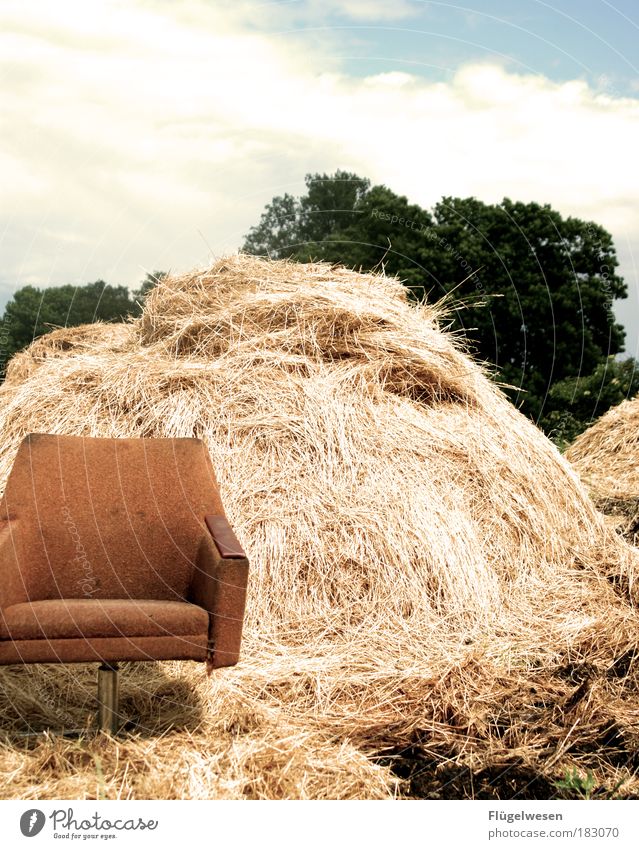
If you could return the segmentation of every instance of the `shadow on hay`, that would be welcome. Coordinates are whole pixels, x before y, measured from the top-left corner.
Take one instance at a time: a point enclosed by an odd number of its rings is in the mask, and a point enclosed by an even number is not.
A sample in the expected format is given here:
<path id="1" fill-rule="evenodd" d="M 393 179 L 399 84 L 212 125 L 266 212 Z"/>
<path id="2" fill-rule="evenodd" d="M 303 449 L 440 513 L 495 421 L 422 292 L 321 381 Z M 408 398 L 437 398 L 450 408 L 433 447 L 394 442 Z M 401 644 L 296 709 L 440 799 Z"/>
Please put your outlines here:
<path id="1" fill-rule="evenodd" d="M 0 668 L 0 735 L 8 742 L 16 741 L 46 732 L 56 735 L 93 734 L 96 726 L 97 663 L 85 664 L 35 664 L 27 666 L 8 666 Z M 169 670 L 162 663 L 120 663 L 120 711 L 124 720 L 123 732 L 151 738 L 172 731 L 194 730 L 201 724 L 204 714 L 202 702 L 188 674 L 192 668 L 190 662 L 172 663 Z"/>
<path id="2" fill-rule="evenodd" d="M 485 768 L 474 772 L 469 767 L 433 758 L 418 747 L 410 747 L 391 754 L 387 762 L 395 775 L 404 782 L 404 794 L 405 798 L 428 800 L 467 800 L 471 799 L 498 800 L 526 799 L 535 800 L 549 800 L 558 797 L 556 784 L 525 764 L 514 762 L 506 766 Z"/>
<path id="3" fill-rule="evenodd" d="M 514 800 L 546 800 L 583 798 L 576 783 L 572 790 L 565 782 L 565 776 L 544 774 L 543 764 L 531 764 L 520 758 L 510 755 L 500 761 L 474 770 L 450 757 L 438 756 L 418 744 L 390 751 L 377 760 L 380 765 L 389 767 L 392 773 L 402 781 L 402 798 L 432 800 L 468 800 L 475 799 L 501 801 Z M 625 789 L 628 769 L 635 774 L 639 768 L 637 753 L 630 747 L 623 730 L 612 721 L 607 727 L 599 729 L 594 741 L 588 746 L 577 744 L 568 750 L 573 757 L 594 756 L 604 758 L 612 766 L 617 767 L 622 778 L 613 786 L 608 782 L 595 786 L 590 799 L 637 799 L 637 794 Z M 588 774 L 587 770 L 580 773 L 582 777 Z"/>

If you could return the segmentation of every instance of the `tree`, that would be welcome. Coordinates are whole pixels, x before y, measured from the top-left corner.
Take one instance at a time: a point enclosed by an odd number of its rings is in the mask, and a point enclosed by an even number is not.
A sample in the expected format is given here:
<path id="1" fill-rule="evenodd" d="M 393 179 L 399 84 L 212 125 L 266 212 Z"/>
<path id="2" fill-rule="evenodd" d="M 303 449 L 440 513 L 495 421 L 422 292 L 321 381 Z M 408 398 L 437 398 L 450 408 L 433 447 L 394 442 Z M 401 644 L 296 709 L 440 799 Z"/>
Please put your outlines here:
<path id="1" fill-rule="evenodd" d="M 143 302 L 146 296 L 156 285 L 167 277 L 168 277 L 168 272 L 156 270 L 151 273 L 147 273 L 137 289 L 133 290 L 133 297 L 139 302 Z"/>
<path id="2" fill-rule="evenodd" d="M 559 380 L 592 373 L 600 363 L 623 349 L 624 332 L 613 316 L 612 302 L 627 295 L 626 285 L 616 273 L 618 263 L 610 234 L 597 224 L 563 217 L 548 205 L 514 202 L 506 197 L 500 204 L 486 204 L 475 198 L 444 198 L 429 212 L 383 186 L 370 187 L 367 180 L 338 171 L 334 178 L 323 175 L 306 175 L 306 185 L 315 191 L 301 198 L 275 198 L 245 242 L 244 250 L 300 259 L 317 258 L 367 270 L 383 266 L 387 273 L 399 276 L 416 299 L 447 297 L 454 328 L 464 331 L 478 357 L 492 366 L 498 380 L 515 388 L 507 390 L 518 405 L 537 421 L 542 414 L 551 384 Z M 333 216 L 327 208 L 331 201 L 331 178 L 340 188 L 358 186 Z"/>
<path id="3" fill-rule="evenodd" d="M 307 193 L 298 199 L 288 194 L 276 197 L 266 208 L 258 225 L 252 228 L 246 238 L 243 251 L 257 255 L 268 255 L 274 258 L 293 258 L 303 261 L 313 257 L 327 235 L 339 231 L 347 225 L 356 207 L 366 194 L 370 184 L 368 180 L 351 173 L 338 170 L 334 175 L 318 174 L 307 174 L 305 180 Z"/>
<path id="4" fill-rule="evenodd" d="M 625 333 L 612 314 L 613 299 L 625 297 L 628 289 L 615 271 L 618 265 L 611 237 L 600 225 L 570 217 L 565 219 L 548 205 L 514 202 L 505 198 L 501 204 L 487 205 L 475 199 L 444 198 L 433 210 L 437 231 L 474 270 L 473 289 L 487 299 L 487 308 L 470 308 L 462 324 L 476 344 L 479 356 L 496 366 L 503 381 L 527 392 L 523 397 L 516 388 L 511 394 L 534 419 L 541 416 L 549 389 L 555 381 L 590 373 L 607 357 L 622 350 Z M 433 270 L 448 288 L 460 285 L 468 273 L 449 251 L 443 251 Z"/>
<path id="5" fill-rule="evenodd" d="M 598 364 L 592 373 L 583 377 L 571 377 L 557 382 L 550 388 L 541 423 L 544 430 L 561 448 L 572 441 L 610 408 L 639 393 L 639 363 L 631 357 L 621 361 L 612 356 Z"/>
<path id="6" fill-rule="evenodd" d="M 26 286 L 17 290 L 5 308 L 0 336 L 0 372 L 4 374 L 6 363 L 11 356 L 54 327 L 63 326 L 75 326 L 96 321 L 119 321 L 139 311 L 137 304 L 129 296 L 129 290 L 124 286 L 113 286 L 99 280 L 79 287 L 67 285 L 39 289 L 33 286 Z"/>

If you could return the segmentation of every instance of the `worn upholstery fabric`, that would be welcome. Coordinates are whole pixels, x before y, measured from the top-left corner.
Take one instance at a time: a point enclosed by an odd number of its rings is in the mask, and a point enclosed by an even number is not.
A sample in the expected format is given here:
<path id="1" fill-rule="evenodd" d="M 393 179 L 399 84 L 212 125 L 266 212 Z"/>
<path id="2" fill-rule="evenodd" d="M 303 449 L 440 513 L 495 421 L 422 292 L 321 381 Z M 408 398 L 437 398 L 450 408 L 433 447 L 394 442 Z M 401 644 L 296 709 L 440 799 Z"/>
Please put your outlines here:
<path id="1" fill-rule="evenodd" d="M 205 516 L 225 517 L 214 473 L 205 445 L 200 439 L 112 439 L 32 434 L 21 443 L 0 506 L 0 664 L 27 662 L 70 662 L 169 659 L 205 659 L 211 668 L 238 662 L 248 562 L 221 558 L 205 522 Z"/>
<path id="2" fill-rule="evenodd" d="M 175 637 L 136 637 L 44 640 L 0 641 L 0 664 L 37 663 L 111 662 L 126 661 L 183 660 L 205 661 L 207 657 L 207 641 L 206 634 Z"/>
<path id="3" fill-rule="evenodd" d="M 21 584 L 12 588 L 13 597 L 5 598 L 0 581 L 0 606 L 5 607 L 20 601 L 68 598 L 145 598 L 184 600 L 187 596 L 200 540 L 205 532 L 203 517 L 208 513 L 224 515 L 211 462 L 203 442 L 195 439 L 104 439 L 32 434 L 20 446 L 0 507 L 0 516 L 7 521 L 18 518 L 21 538 L 20 566 Z"/>
<path id="4" fill-rule="evenodd" d="M 23 640 L 46 639 L 66 639 L 84 637 L 156 636 L 186 635 L 201 633 L 206 635 L 208 628 L 208 616 L 206 611 L 198 606 L 182 602 L 146 600 L 96 600 L 71 599 L 67 600 L 49 600 L 23 603 L 6 608 L 0 615 L 0 637 L 4 639 Z"/>

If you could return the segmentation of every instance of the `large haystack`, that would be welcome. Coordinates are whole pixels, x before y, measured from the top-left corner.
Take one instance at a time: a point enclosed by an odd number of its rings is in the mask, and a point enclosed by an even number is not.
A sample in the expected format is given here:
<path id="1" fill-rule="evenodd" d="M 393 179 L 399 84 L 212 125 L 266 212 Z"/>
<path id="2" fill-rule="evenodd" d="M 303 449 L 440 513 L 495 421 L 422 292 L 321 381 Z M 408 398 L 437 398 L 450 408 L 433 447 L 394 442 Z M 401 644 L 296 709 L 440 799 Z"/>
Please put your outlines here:
<path id="1" fill-rule="evenodd" d="M 379 797 L 397 792 L 389 766 L 405 746 L 449 765 L 429 773 L 430 789 L 451 772 L 473 773 L 476 792 L 507 795 L 528 784 L 546 794 L 570 764 L 593 769 L 602 787 L 631 776 L 636 709 L 628 698 L 639 641 L 639 619 L 631 601 L 636 553 L 607 530 L 572 470 L 546 438 L 513 407 L 438 323 L 437 309 L 408 305 L 404 288 L 394 280 L 329 267 L 233 256 L 200 273 L 163 280 L 148 297 L 142 318 L 131 327 L 136 340 L 125 352 L 92 349 L 41 362 L 36 372 L 0 388 L 0 479 L 5 479 L 22 436 L 32 431 L 101 436 L 202 436 L 208 444 L 231 522 L 253 563 L 241 665 L 206 679 L 198 666 L 167 663 L 129 671 L 129 703 L 150 729 L 144 736 L 101 748 L 98 741 L 84 743 L 84 760 L 58 738 L 44 739 L 34 750 L 17 750 L 9 733 L 1 754 L 14 783 L 5 794 L 63 797 L 95 792 L 91 758 L 100 756 L 106 795 L 269 797 Z M 29 716 L 41 723 L 51 711 L 34 705 L 46 679 L 50 705 L 65 705 L 55 722 L 81 723 L 91 705 L 93 670 L 70 669 L 41 678 L 36 670 L 1 670 L 6 728 L 10 713 L 16 732 Z M 156 715 L 158 690 L 179 702 Z M 59 766 L 43 780 L 35 771 L 52 760 Z M 172 733 L 158 738 L 157 731 L 168 721 L 178 722 Z M 82 699 L 67 685 L 71 676 L 82 681 Z M 596 752 L 607 745 L 615 752 L 607 759 Z"/>
<path id="2" fill-rule="evenodd" d="M 609 515 L 613 525 L 635 543 L 639 534 L 639 397 L 624 402 L 610 410 L 577 438 L 565 453 L 589 490 L 599 509 Z"/>

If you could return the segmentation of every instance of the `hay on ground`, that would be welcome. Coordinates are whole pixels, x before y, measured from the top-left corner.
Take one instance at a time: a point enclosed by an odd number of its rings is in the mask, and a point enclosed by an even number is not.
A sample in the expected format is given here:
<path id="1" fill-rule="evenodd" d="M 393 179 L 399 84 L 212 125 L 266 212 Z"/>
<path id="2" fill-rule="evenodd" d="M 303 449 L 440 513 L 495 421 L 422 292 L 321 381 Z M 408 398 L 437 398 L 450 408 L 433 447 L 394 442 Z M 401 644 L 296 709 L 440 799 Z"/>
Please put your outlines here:
<path id="1" fill-rule="evenodd" d="M 0 670 L 0 697 L 5 718 L 4 773 L 14 776 L 4 795 L 63 798 L 96 793 L 95 758 L 100 758 L 103 790 L 107 796 L 271 798 L 376 798 L 398 794 L 392 766 L 407 747 L 431 765 L 435 786 L 438 758 L 462 772 L 484 777 L 488 793 L 508 796 L 507 774 L 541 776 L 550 788 L 569 767 L 591 769 L 604 791 L 621 780 L 632 789 L 637 727 L 635 655 L 639 652 L 639 620 L 633 603 L 637 553 L 607 528 L 572 469 L 539 430 L 517 412 L 452 336 L 441 331 L 437 307 L 410 305 L 400 282 L 320 264 L 301 265 L 242 256 L 224 259 L 205 271 L 161 281 L 146 299 L 143 316 L 131 325 L 135 341 L 123 353 L 94 348 L 43 362 L 30 377 L 0 387 L 0 480 L 5 480 L 22 436 L 31 431 L 97 436 L 199 436 L 208 444 L 230 520 L 252 563 L 242 661 L 207 680 L 198 664 L 161 664 L 133 667 L 122 683 L 146 731 L 116 744 L 85 740 L 81 755 L 58 737 L 45 737 L 31 750 L 17 749 L 15 735 L 31 716 L 44 721 L 35 696 L 42 681 L 35 671 Z M 58 726 L 85 721 L 92 703 L 93 670 L 73 668 L 46 673 Z M 178 685 L 191 705 L 168 712 L 177 725 L 165 734 L 154 694 Z M 67 685 L 70 675 L 82 683 L 86 697 Z M 44 782 L 41 763 L 57 764 Z"/>

